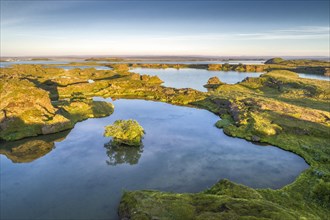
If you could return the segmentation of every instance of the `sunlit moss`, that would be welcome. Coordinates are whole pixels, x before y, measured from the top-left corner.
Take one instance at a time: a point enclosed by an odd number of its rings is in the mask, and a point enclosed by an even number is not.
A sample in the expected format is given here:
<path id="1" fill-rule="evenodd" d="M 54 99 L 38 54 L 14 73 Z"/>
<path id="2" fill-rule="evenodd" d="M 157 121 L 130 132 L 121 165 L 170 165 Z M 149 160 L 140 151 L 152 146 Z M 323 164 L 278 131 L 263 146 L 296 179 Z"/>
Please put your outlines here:
<path id="1" fill-rule="evenodd" d="M 141 146 L 142 142 L 142 139 L 144 135 L 144 129 L 140 126 L 138 122 L 134 120 L 117 120 L 111 125 L 109 125 L 105 127 L 105 129 L 104 136 L 109 137 L 113 137 L 112 144 L 117 146 L 124 145 L 136 147 Z"/>

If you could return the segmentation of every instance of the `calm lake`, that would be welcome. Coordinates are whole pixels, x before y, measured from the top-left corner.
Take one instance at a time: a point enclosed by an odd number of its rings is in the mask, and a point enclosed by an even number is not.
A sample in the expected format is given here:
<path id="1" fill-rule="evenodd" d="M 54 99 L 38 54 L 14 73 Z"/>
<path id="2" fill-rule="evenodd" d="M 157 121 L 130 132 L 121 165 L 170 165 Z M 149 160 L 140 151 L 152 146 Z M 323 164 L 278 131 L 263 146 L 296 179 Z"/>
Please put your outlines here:
<path id="1" fill-rule="evenodd" d="M 226 136 L 223 131 L 213 126 L 219 117 L 205 110 L 176 106 L 164 103 L 139 100 L 116 100 L 106 99 L 114 103 L 115 111 L 111 116 L 98 119 L 91 119 L 78 123 L 71 132 L 28 139 L 10 144 L 22 148 L 32 147 L 24 150 L 31 154 L 32 150 L 36 151 L 43 146 L 50 146 L 49 150 L 44 151 L 39 154 L 26 156 L 13 156 L 14 149 L 4 148 L 3 142 L 0 152 L 9 156 L 12 160 L 0 154 L 1 169 L 0 173 L 1 183 L 1 219 L 117 219 L 117 209 L 123 190 L 152 189 L 177 192 L 198 192 L 210 187 L 223 177 L 255 188 L 280 188 L 294 181 L 297 176 L 308 167 L 302 158 L 292 153 L 270 146 L 260 146 L 244 140 Z M 104 127 L 118 119 L 135 119 L 143 126 L 146 132 L 143 142 L 144 146 L 140 148 L 113 148 L 106 145 L 111 139 L 103 137 Z M 51 147 L 54 140 L 58 141 Z"/>
<path id="2" fill-rule="evenodd" d="M 130 71 L 136 73 L 152 75 L 156 75 L 164 81 L 163 85 L 168 87 L 181 88 L 192 88 L 201 91 L 206 91 L 208 90 L 202 86 L 207 83 L 207 82 L 210 77 L 217 76 L 222 82 L 230 84 L 234 84 L 241 81 L 247 77 L 258 77 L 263 73 L 259 73 L 251 72 L 253 73 L 230 71 L 210 71 L 203 69 L 196 69 L 190 68 L 176 69 L 172 68 L 164 69 L 157 69 L 139 68 L 135 68 Z"/>
<path id="3" fill-rule="evenodd" d="M 313 74 L 303 73 L 298 73 L 298 74 L 301 78 L 305 78 L 314 79 L 323 80 L 330 81 L 330 76 L 320 75 Z"/>

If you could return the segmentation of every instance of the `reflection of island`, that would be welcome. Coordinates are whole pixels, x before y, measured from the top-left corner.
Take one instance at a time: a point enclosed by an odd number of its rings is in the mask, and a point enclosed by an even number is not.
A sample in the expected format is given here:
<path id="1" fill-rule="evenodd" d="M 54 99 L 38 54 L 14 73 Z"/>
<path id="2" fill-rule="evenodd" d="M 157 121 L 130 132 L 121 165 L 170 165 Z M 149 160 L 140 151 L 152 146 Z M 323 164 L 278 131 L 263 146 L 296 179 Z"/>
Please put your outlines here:
<path id="1" fill-rule="evenodd" d="M 68 135 L 69 131 L 60 132 L 55 134 L 38 136 L 39 137 L 28 138 L 16 141 L 10 142 L 0 142 L 0 154 L 4 155 L 14 163 L 26 163 L 31 162 L 45 155 L 51 151 L 55 146 L 54 142 L 58 142 L 64 140 L 67 135 Z"/>
<path id="2" fill-rule="evenodd" d="M 122 145 L 118 145 L 120 146 L 113 144 L 111 140 L 110 142 L 104 145 L 104 146 L 107 150 L 107 154 L 110 160 L 106 161 L 108 165 L 112 165 L 114 166 L 118 164 L 124 164 L 126 163 L 132 165 L 137 164 L 140 158 L 143 151 L 143 146 L 139 147 L 134 147 Z"/>

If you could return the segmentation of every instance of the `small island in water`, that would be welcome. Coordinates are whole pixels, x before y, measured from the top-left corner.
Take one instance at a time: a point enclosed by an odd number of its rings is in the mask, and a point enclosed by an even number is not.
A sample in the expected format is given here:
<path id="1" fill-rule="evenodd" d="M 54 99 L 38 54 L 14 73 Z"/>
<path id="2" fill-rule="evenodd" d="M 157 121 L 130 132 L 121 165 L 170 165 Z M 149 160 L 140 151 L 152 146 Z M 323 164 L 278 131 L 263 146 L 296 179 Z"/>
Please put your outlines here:
<path id="1" fill-rule="evenodd" d="M 105 127 L 105 131 L 104 136 L 109 137 L 109 136 L 114 138 L 111 142 L 111 144 L 115 146 L 119 146 L 123 145 L 125 146 L 140 147 L 142 144 L 142 139 L 144 135 L 144 130 L 139 124 L 136 120 L 116 120 L 113 125 L 109 125 Z"/>

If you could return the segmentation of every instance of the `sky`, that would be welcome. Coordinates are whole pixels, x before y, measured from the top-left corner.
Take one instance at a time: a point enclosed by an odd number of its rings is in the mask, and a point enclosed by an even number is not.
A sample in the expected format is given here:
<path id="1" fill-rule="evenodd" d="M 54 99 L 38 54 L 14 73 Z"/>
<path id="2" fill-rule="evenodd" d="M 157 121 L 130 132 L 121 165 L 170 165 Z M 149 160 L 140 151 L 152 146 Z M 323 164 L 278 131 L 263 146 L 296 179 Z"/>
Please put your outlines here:
<path id="1" fill-rule="evenodd" d="M 56 0 L 30 1 L 0 0 L 0 56 L 54 56 L 77 55 L 165 55 L 240 56 L 330 56 L 329 36 L 330 32 L 329 26 L 330 0 L 276 0 L 238 1 L 234 0 L 192 1 L 151 0 L 145 1 L 132 0 L 128 1 L 94 1 Z"/>

